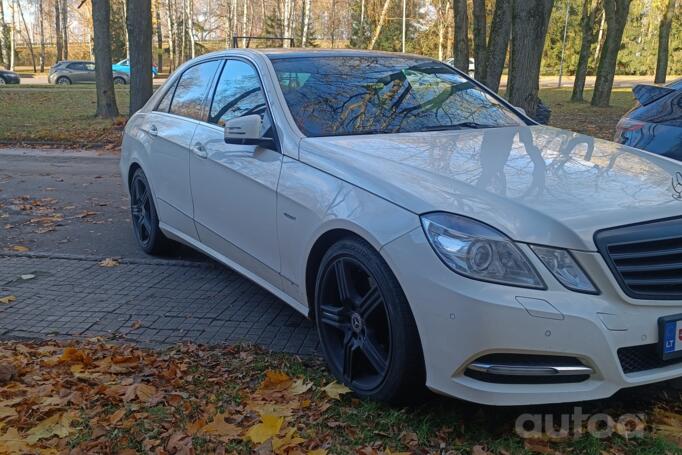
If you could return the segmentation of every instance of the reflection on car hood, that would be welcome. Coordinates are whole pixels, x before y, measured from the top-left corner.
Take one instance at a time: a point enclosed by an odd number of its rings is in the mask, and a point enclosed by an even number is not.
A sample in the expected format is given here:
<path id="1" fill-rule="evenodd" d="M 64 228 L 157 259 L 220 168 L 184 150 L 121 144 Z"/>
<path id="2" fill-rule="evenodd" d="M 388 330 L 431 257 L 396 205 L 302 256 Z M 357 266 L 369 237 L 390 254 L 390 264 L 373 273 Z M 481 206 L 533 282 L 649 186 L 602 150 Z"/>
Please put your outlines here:
<path id="1" fill-rule="evenodd" d="M 310 138 L 301 141 L 300 160 L 376 194 L 417 214 L 433 211 L 446 211 L 472 217 L 495 226 L 516 240 L 583 250 L 594 250 L 593 233 L 600 229 L 650 220 L 682 215 L 682 201 L 673 187 L 672 178 L 682 167 L 673 161 L 614 143 L 546 126 L 535 126 L 440 132 Z"/>

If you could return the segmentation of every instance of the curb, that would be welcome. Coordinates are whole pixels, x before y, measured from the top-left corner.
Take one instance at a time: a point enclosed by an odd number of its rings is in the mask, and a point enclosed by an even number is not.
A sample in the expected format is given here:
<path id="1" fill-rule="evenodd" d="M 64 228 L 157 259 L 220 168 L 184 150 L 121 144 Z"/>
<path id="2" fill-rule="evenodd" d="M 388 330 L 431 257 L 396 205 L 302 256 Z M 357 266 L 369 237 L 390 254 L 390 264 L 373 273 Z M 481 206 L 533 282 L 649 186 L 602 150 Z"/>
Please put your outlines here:
<path id="1" fill-rule="evenodd" d="M 21 252 L 1 252 L 0 257 L 38 259 L 54 259 L 69 260 L 89 262 L 99 262 L 108 258 L 107 256 L 83 255 L 60 253 Z M 222 268 L 222 266 L 213 262 L 196 262 L 184 260 L 156 259 L 134 259 L 136 258 L 126 259 L 116 259 L 120 264 L 143 265 L 170 266 L 196 268 L 206 268 L 211 269 Z"/>

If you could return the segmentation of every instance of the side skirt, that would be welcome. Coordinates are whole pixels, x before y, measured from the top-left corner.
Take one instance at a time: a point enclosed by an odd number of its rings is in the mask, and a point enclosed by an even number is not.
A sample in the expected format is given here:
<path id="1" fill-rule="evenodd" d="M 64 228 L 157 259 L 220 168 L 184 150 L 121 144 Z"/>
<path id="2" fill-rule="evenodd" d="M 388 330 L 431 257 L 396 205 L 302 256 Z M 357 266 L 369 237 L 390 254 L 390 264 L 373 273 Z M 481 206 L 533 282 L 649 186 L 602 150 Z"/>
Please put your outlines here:
<path id="1" fill-rule="evenodd" d="M 165 224 L 160 222 L 159 227 L 168 237 L 185 244 L 209 256 L 247 278 L 260 286 L 286 303 L 305 317 L 308 318 L 308 307 L 300 303 L 279 289 L 238 264 L 230 259 L 196 240 L 173 228 Z"/>

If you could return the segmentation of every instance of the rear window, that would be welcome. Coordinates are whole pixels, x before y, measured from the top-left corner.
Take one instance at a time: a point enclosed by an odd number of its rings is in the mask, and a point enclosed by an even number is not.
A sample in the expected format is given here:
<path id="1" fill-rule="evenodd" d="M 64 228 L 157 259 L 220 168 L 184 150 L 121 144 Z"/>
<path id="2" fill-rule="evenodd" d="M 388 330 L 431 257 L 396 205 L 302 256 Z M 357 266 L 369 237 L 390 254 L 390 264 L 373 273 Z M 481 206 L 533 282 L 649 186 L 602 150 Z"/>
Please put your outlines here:
<path id="1" fill-rule="evenodd" d="M 478 88 L 473 82 L 446 65 L 433 60 L 410 57 L 371 56 L 356 56 L 271 58 L 280 86 L 293 117 L 301 131 L 309 137 L 344 135 L 412 132 L 472 128 L 487 128 L 525 125 L 524 121 L 493 96 Z"/>

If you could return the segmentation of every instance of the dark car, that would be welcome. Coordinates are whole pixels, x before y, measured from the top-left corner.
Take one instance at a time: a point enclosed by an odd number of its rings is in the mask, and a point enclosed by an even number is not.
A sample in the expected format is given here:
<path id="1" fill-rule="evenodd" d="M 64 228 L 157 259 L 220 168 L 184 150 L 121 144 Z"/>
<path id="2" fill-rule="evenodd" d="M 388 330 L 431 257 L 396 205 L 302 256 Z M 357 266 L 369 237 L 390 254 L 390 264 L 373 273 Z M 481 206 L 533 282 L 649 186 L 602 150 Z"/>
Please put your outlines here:
<path id="1" fill-rule="evenodd" d="M 95 63 L 90 61 L 60 61 L 49 69 L 48 80 L 49 84 L 69 85 L 77 83 L 95 83 Z M 129 75 L 125 73 L 113 71 L 113 80 L 115 84 L 129 84 Z"/>
<path id="2" fill-rule="evenodd" d="M 682 161 L 682 78 L 665 86 L 643 85 L 634 86 L 633 92 L 638 104 L 626 114 L 618 123 L 614 141 Z"/>
<path id="3" fill-rule="evenodd" d="M 20 76 L 15 72 L 3 69 L 0 68 L 0 85 L 11 84 L 20 84 Z"/>

